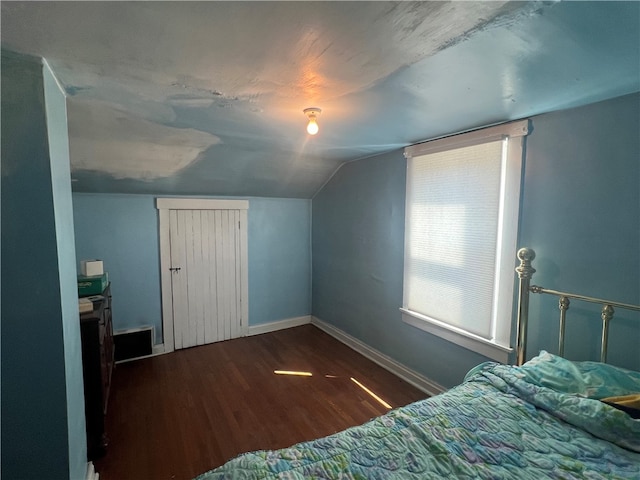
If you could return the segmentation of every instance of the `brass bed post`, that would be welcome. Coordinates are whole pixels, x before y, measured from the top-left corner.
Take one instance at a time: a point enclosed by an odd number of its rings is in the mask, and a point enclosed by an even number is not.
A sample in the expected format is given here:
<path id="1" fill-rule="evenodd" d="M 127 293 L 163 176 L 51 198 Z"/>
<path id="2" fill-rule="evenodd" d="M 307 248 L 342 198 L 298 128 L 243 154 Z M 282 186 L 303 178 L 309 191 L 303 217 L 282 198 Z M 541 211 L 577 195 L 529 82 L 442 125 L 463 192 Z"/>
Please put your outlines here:
<path id="1" fill-rule="evenodd" d="M 561 296 L 559 300 L 560 318 L 559 342 L 558 349 L 558 355 L 562 357 L 564 356 L 565 333 L 566 313 L 570 305 L 570 301 L 569 298 L 565 296 Z"/>
<path id="2" fill-rule="evenodd" d="M 608 343 L 608 339 L 609 321 L 613 318 L 614 312 L 614 308 L 609 304 L 605 304 L 602 308 L 601 319 L 602 317 L 602 326 L 601 349 L 601 357 L 600 361 L 605 364 L 606 362 Z"/>
<path id="3" fill-rule="evenodd" d="M 518 251 L 517 256 L 520 261 L 520 265 L 515 269 L 518 274 L 519 280 L 518 312 L 517 315 L 517 337 L 516 342 L 517 365 L 522 365 L 526 360 L 526 348 L 528 323 L 529 293 L 530 279 L 536 271 L 531 265 L 531 261 L 535 258 L 535 253 L 532 249 L 526 248 L 522 248 Z"/>
<path id="4" fill-rule="evenodd" d="M 600 362 L 606 363 L 607 357 L 609 328 L 615 312 L 614 307 L 626 310 L 640 312 L 640 305 L 635 305 L 607 300 L 599 298 L 553 290 L 530 284 L 530 280 L 536 271 L 531 265 L 532 260 L 535 259 L 535 252 L 528 248 L 521 248 L 517 255 L 521 264 L 515 269 L 519 277 L 519 289 L 517 323 L 517 336 L 516 343 L 517 365 L 522 365 L 526 360 L 526 348 L 528 323 L 529 293 L 554 295 L 559 298 L 560 318 L 558 348 L 558 355 L 564 357 L 566 312 L 569 308 L 572 299 L 602 305 L 601 313 L 602 325 Z"/>

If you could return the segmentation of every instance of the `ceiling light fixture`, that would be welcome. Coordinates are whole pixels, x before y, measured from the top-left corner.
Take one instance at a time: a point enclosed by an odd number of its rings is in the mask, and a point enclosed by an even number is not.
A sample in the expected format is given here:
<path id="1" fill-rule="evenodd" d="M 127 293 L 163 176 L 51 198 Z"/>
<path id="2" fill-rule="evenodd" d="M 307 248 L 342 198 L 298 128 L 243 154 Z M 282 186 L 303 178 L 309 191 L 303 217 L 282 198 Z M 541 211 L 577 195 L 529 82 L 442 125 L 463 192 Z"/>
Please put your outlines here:
<path id="1" fill-rule="evenodd" d="M 311 135 L 315 135 L 319 132 L 319 127 L 317 123 L 317 116 L 321 113 L 321 109 L 317 107 L 311 107 L 303 110 L 304 114 L 309 118 L 309 122 L 307 126 L 307 132 Z"/>

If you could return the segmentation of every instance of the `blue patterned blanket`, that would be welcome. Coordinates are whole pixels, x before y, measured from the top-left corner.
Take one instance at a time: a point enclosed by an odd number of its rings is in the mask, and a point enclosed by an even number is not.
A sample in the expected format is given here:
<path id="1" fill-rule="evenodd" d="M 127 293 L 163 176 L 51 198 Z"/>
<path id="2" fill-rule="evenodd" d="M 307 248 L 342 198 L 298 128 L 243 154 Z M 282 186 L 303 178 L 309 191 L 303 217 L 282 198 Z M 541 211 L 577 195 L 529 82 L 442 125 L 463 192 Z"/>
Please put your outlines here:
<path id="1" fill-rule="evenodd" d="M 640 392 L 640 373 L 593 362 L 574 362 L 544 352 L 520 368 L 488 362 L 470 370 L 462 384 L 440 395 L 393 410 L 364 424 L 329 436 L 275 451 L 261 451 L 243 454 L 218 468 L 199 476 L 196 480 L 277 478 L 286 479 L 440 479 L 444 478 L 523 479 L 559 478 L 564 479 L 640 479 L 640 421 L 600 401 L 601 398 Z"/>

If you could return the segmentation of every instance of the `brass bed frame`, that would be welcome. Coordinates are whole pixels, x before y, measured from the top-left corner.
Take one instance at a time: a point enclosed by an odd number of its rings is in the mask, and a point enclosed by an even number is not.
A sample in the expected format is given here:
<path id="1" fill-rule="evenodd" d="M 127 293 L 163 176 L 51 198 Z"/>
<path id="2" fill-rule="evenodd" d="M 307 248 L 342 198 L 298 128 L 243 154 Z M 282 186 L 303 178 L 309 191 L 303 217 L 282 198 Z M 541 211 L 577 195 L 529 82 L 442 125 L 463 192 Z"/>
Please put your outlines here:
<path id="1" fill-rule="evenodd" d="M 535 252 L 529 248 L 521 248 L 517 255 L 520 262 L 519 266 L 515 269 L 519 278 L 519 287 L 517 321 L 516 348 L 516 359 L 517 365 L 522 365 L 526 360 L 526 350 L 529 304 L 529 293 L 544 294 L 549 294 L 559 298 L 559 307 L 560 313 L 558 354 L 562 357 L 564 353 L 566 313 L 570 305 L 570 298 L 582 301 L 601 305 L 602 328 L 600 361 L 606 364 L 607 354 L 609 325 L 615 313 L 614 307 L 634 311 L 640 311 L 640 306 L 581 295 L 557 291 L 530 284 L 531 276 L 537 271 L 530 265 L 535 256 Z"/>

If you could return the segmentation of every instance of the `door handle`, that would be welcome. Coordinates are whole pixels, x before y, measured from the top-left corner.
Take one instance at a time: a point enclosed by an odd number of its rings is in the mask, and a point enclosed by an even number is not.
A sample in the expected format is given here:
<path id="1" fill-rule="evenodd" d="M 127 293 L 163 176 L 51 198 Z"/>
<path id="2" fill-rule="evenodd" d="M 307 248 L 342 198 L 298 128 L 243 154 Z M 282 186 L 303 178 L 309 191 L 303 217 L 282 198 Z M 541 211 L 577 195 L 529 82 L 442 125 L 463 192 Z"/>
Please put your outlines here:
<path id="1" fill-rule="evenodd" d="M 177 272 L 181 270 L 181 267 L 172 267 L 174 268 L 169 268 L 169 270 L 173 272 Z"/>

